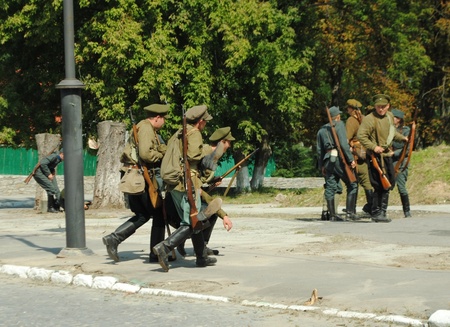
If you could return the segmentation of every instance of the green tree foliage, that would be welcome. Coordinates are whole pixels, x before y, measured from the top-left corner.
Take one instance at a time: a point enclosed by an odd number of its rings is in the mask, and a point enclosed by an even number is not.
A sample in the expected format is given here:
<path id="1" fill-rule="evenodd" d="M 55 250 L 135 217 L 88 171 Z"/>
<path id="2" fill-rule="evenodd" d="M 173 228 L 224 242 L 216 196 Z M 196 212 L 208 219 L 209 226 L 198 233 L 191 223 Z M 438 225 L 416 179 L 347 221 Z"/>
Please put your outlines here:
<path id="1" fill-rule="evenodd" d="M 449 109 L 448 103 L 450 11 L 446 1 L 380 0 L 359 1 L 355 0 L 273 0 L 269 1 L 199 0 L 178 1 L 168 0 L 80 0 L 75 3 L 75 52 L 77 76 L 86 86 L 82 93 L 83 124 L 87 134 L 94 133 L 92 121 L 113 120 L 129 122 L 127 110 L 131 107 L 138 120 L 143 116 L 142 107 L 152 102 L 168 102 L 171 106 L 171 115 L 164 130 L 166 139 L 180 122 L 181 108 L 203 103 L 208 104 L 215 119 L 208 126 L 208 133 L 218 126 L 231 126 L 238 140 L 235 144 L 235 155 L 259 147 L 255 168 L 256 175 L 261 177 L 269 156 L 279 146 L 290 148 L 301 141 L 307 146 L 314 144 L 316 132 L 325 121 L 325 105 L 344 105 L 346 98 L 357 98 L 366 106 L 371 104 L 371 95 L 384 91 L 392 96 L 394 106 L 406 111 L 406 121 L 411 119 L 416 104 L 419 108 L 419 135 L 422 146 L 449 140 Z M 55 119 L 60 113 L 60 93 L 55 87 L 64 77 L 62 1 L 10 0 L 0 3 L 0 127 L 0 144 L 32 146 L 35 133 L 58 131 L 59 126 Z M 254 179 L 252 187 L 261 185 L 262 179 Z"/>

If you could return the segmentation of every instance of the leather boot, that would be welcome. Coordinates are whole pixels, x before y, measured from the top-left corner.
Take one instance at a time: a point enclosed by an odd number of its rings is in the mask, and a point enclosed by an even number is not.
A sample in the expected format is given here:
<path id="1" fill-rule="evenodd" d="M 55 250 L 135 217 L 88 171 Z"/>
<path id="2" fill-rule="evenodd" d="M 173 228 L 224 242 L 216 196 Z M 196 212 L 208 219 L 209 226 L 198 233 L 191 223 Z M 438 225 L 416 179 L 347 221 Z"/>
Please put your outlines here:
<path id="1" fill-rule="evenodd" d="M 163 269 L 167 272 L 169 271 L 169 253 L 180 244 L 188 238 L 192 234 L 192 230 L 190 226 L 184 226 L 182 225 L 176 230 L 168 238 L 154 246 L 152 250 L 153 252 L 158 258 L 159 263 Z"/>
<path id="2" fill-rule="evenodd" d="M 116 262 L 120 262 L 117 249 L 119 244 L 136 232 L 136 226 L 131 222 L 127 221 L 121 225 L 112 233 L 103 237 L 102 239 L 105 246 L 106 246 L 107 252 L 110 258 Z"/>
<path id="3" fill-rule="evenodd" d="M 372 220 L 376 222 L 384 222 L 386 223 L 391 222 L 391 219 L 387 218 L 387 210 L 389 197 L 389 193 L 388 192 L 384 192 L 380 194 L 379 193 L 379 198 L 378 202 L 380 203 L 380 209 L 377 216 L 372 216 Z"/>
<path id="4" fill-rule="evenodd" d="M 330 221 L 344 221 L 341 217 L 336 214 L 335 207 L 335 200 L 334 198 L 330 200 L 327 200 L 327 204 L 328 210 L 330 214 Z"/>
<path id="5" fill-rule="evenodd" d="M 372 200 L 371 217 L 377 217 L 380 215 L 381 211 L 381 202 L 380 204 L 381 199 L 380 194 L 374 190 Z"/>
<path id="6" fill-rule="evenodd" d="M 61 207 L 60 202 L 56 197 L 54 200 L 53 207 L 54 207 L 56 211 L 60 212 Z"/>
<path id="7" fill-rule="evenodd" d="M 47 200 L 48 198 L 47 212 L 54 213 L 58 213 L 59 211 L 55 209 L 54 199 L 53 195 L 48 195 Z"/>
<path id="8" fill-rule="evenodd" d="M 365 190 L 365 194 L 367 203 L 363 206 L 362 211 L 370 215 L 371 213 L 373 201 L 373 190 Z"/>
<path id="9" fill-rule="evenodd" d="M 184 241 L 178 245 L 177 248 L 178 253 L 183 257 L 186 257 L 187 253 L 185 249 L 185 241 Z"/>
<path id="10" fill-rule="evenodd" d="M 218 255 L 219 253 L 219 251 L 208 248 L 207 245 L 209 241 L 214 227 L 218 218 L 219 217 L 215 214 L 209 218 L 209 220 L 210 226 L 206 228 L 202 231 L 205 244 L 207 253 L 209 255 Z"/>
<path id="11" fill-rule="evenodd" d="M 158 258 L 152 251 L 153 247 L 157 244 L 163 241 L 164 241 L 165 235 L 165 228 L 163 227 L 158 227 L 152 226 L 151 228 L 150 241 L 150 250 L 149 261 L 150 263 L 154 263 L 158 262 Z"/>
<path id="12" fill-rule="evenodd" d="M 354 194 L 347 194 L 346 203 L 346 218 L 352 220 L 358 220 L 359 218 L 356 214 L 356 205 L 357 195 L 356 193 Z"/>
<path id="13" fill-rule="evenodd" d="M 191 237 L 194 249 L 194 251 L 196 255 L 196 266 L 199 267 L 204 267 L 208 266 L 213 265 L 217 262 L 217 259 L 208 257 L 206 248 L 203 235 L 202 232 L 198 232 L 200 233 L 194 233 Z"/>
<path id="14" fill-rule="evenodd" d="M 408 194 L 400 194 L 400 196 L 402 204 L 404 215 L 405 218 L 411 217 L 410 209 L 410 205 L 409 198 Z"/>

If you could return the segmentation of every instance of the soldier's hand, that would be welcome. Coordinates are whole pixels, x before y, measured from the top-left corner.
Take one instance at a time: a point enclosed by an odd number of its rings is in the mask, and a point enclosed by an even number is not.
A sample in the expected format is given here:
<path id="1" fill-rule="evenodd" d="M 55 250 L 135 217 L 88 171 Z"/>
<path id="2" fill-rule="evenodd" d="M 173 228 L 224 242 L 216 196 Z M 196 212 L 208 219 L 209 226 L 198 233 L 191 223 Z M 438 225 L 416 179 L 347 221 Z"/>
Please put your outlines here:
<path id="1" fill-rule="evenodd" d="M 223 219 L 223 223 L 224 227 L 227 231 L 231 230 L 231 229 L 233 225 L 231 221 L 228 216 L 224 216 Z"/>
<path id="2" fill-rule="evenodd" d="M 157 151 L 163 154 L 164 155 L 167 149 L 167 145 L 165 144 L 161 144 L 157 146 Z"/>
<path id="3" fill-rule="evenodd" d="M 351 164 L 350 164 L 353 169 L 356 167 L 356 162 L 354 161 L 352 161 Z"/>
<path id="4" fill-rule="evenodd" d="M 53 174 L 49 174 L 48 177 L 48 179 L 52 181 L 54 177 L 54 175 Z"/>

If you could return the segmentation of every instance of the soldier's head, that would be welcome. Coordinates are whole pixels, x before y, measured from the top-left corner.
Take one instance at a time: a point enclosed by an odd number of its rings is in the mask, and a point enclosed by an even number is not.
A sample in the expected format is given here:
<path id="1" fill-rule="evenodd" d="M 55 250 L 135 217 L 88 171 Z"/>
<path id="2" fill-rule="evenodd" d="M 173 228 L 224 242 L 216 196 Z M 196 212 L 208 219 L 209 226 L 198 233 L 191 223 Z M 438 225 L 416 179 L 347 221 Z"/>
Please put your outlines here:
<path id="1" fill-rule="evenodd" d="M 197 106 L 194 106 L 187 110 L 185 114 L 187 123 L 196 126 L 199 130 L 203 130 L 206 125 L 207 121 L 211 120 L 213 117 L 208 113 L 207 109 L 208 109 L 206 105 L 201 105 Z"/>
<path id="2" fill-rule="evenodd" d="M 342 113 L 339 108 L 338 106 L 331 106 L 333 107 L 329 108 L 329 112 L 332 119 L 332 120 L 336 120 L 336 121 L 340 120 L 340 114 Z"/>
<path id="3" fill-rule="evenodd" d="M 211 143 L 213 146 L 217 146 L 218 143 L 221 142 L 224 144 L 224 151 L 226 151 L 231 145 L 231 141 L 233 141 L 236 139 L 232 136 L 231 131 L 231 127 L 225 127 L 217 129 L 212 135 L 211 135 L 209 139 Z"/>
<path id="4" fill-rule="evenodd" d="M 403 125 L 404 119 L 404 114 L 401 110 L 394 108 L 391 111 L 394 116 L 394 123 L 396 126 Z"/>
<path id="5" fill-rule="evenodd" d="M 352 114 L 354 110 L 361 110 L 362 106 L 362 105 L 358 100 L 354 99 L 348 99 L 346 103 L 347 107 L 347 111 L 350 116 Z"/>
<path id="6" fill-rule="evenodd" d="M 378 115 L 382 116 L 386 115 L 386 114 L 390 107 L 390 102 L 391 100 L 389 96 L 385 94 L 378 94 L 373 97 L 373 101 L 375 110 Z"/>
<path id="7" fill-rule="evenodd" d="M 169 105 L 165 104 L 151 104 L 151 105 L 144 107 L 144 109 L 147 113 L 147 118 L 155 129 L 158 130 L 164 125 L 167 114 L 169 109 Z"/>

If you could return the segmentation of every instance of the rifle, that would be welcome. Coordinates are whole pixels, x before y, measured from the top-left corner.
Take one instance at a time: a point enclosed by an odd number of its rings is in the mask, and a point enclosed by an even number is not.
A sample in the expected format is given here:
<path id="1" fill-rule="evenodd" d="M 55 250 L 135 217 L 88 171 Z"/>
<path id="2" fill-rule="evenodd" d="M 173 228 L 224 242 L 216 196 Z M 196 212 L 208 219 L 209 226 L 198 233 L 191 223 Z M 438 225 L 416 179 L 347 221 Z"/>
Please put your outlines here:
<path id="1" fill-rule="evenodd" d="M 402 167 L 402 173 L 407 167 L 408 167 L 412 153 L 414 145 L 415 134 L 416 130 L 416 123 L 418 111 L 418 108 L 416 107 L 414 116 L 410 131 L 408 138 L 408 142 L 405 142 L 400 157 L 395 166 L 394 169 L 395 176 L 397 176 L 399 172 L 401 167 Z M 403 162 L 404 162 L 407 151 L 408 153 L 405 164 L 402 166 Z M 408 146 L 409 148 L 409 152 L 408 150 Z"/>
<path id="2" fill-rule="evenodd" d="M 149 196 L 152 206 L 156 208 L 160 207 L 162 203 L 161 198 L 158 193 L 149 174 L 148 169 L 145 164 L 140 158 L 139 153 L 139 148 L 138 131 L 130 106 L 129 110 L 132 123 L 133 135 L 135 143 L 136 149 L 136 154 L 139 168 L 143 173 L 144 178 L 148 185 L 149 189 Z"/>
<path id="3" fill-rule="evenodd" d="M 34 176 L 37 170 L 40 166 L 40 162 L 38 162 L 35 166 L 30 174 L 28 175 L 24 181 L 25 184 L 28 184 L 33 176 Z M 58 144 L 47 156 L 51 154 L 56 151 L 56 150 L 60 145 L 60 143 L 58 143 Z M 46 157 L 45 155 L 44 157 Z"/>
<path id="4" fill-rule="evenodd" d="M 222 180 L 236 169 L 238 168 L 246 161 L 252 156 L 260 149 L 258 148 L 245 157 L 231 168 L 226 172 L 220 176 L 216 178 L 213 179 L 210 184 L 208 190 L 208 192 L 215 188 L 217 184 L 218 183 L 222 181 Z"/>
<path id="5" fill-rule="evenodd" d="M 332 134 L 336 148 L 337 148 L 339 156 L 344 165 L 344 169 L 350 183 L 353 183 L 357 181 L 356 177 L 350 165 L 348 164 L 341 147 L 338 136 L 336 132 L 334 124 L 328 108 L 326 106 L 326 110 L 328 118 L 331 128 Z"/>
<path id="6" fill-rule="evenodd" d="M 389 180 L 386 176 L 383 171 L 379 165 L 377 158 L 376 158 L 374 153 L 372 151 L 371 156 L 371 161 L 373 166 L 377 171 L 379 174 L 381 183 L 384 190 L 388 190 L 391 188 L 391 184 Z"/>
<path id="7" fill-rule="evenodd" d="M 202 230 L 202 225 L 201 221 L 199 221 L 197 217 L 198 213 L 193 195 L 192 182 L 191 175 L 190 166 L 187 155 L 188 146 L 187 133 L 187 126 L 186 115 L 183 107 L 183 126 L 182 130 L 183 150 L 184 184 L 190 208 L 190 215 L 191 225 L 194 230 Z"/>

